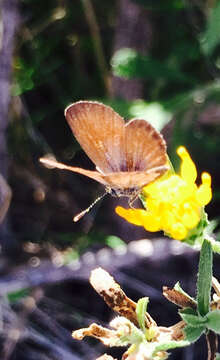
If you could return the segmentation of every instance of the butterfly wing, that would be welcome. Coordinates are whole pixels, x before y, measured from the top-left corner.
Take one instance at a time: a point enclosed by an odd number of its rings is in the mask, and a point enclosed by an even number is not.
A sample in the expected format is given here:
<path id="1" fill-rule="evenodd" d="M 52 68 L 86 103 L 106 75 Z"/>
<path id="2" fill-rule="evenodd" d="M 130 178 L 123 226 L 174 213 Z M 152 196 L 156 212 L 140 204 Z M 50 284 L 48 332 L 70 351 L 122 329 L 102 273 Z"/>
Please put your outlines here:
<path id="1" fill-rule="evenodd" d="M 144 171 L 158 167 L 163 166 L 167 163 L 166 150 L 166 146 L 164 141 L 162 137 L 147 121 L 139 119 L 133 119 L 126 124 L 125 129 L 125 138 L 126 143 L 125 147 L 126 149 L 125 154 L 126 152 L 127 171 Z"/>
<path id="2" fill-rule="evenodd" d="M 58 168 L 64 170 L 66 170 L 81 174 L 90 178 L 104 185 L 104 186 L 108 186 L 109 185 L 103 174 L 97 171 L 92 171 L 76 167 L 69 166 L 62 163 L 56 161 L 56 160 L 48 158 L 49 157 L 42 157 L 44 158 L 40 158 L 39 161 L 49 168 Z"/>
<path id="3" fill-rule="evenodd" d="M 139 190 L 146 185 L 153 181 L 167 171 L 169 169 L 165 166 L 160 166 L 149 170 L 145 171 L 120 172 L 103 175 L 103 178 L 109 186 L 117 191 L 122 195 L 127 193 L 126 192 L 130 189 L 132 191 Z"/>
<path id="4" fill-rule="evenodd" d="M 125 129 L 123 118 L 108 106 L 96 102 L 86 101 L 80 101 L 67 107 L 65 114 L 67 121 L 75 137 L 83 149 L 99 170 L 104 173 L 119 172 L 124 162 L 126 166 L 124 145 Z"/>
<path id="5" fill-rule="evenodd" d="M 151 182 L 167 170 L 166 166 L 162 167 L 158 167 L 144 172 L 136 172 L 138 171 L 130 172 L 119 172 L 115 173 L 103 174 L 97 171 L 92 171 L 76 167 L 66 165 L 62 163 L 58 162 L 54 159 L 47 157 L 43 157 L 38 160 L 49 168 L 57 168 L 70 171 L 81 174 L 90 178 L 104 185 L 105 186 L 110 187 L 114 189 L 121 189 L 122 194 L 124 189 L 138 189 Z"/>

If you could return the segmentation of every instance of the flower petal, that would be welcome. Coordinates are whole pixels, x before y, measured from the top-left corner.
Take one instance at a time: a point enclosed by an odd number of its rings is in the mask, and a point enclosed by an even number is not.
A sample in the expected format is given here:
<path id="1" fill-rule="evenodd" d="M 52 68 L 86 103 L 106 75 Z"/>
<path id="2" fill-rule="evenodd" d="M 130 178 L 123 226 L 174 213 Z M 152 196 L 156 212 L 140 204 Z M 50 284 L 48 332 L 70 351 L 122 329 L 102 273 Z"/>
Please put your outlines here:
<path id="1" fill-rule="evenodd" d="M 210 174 L 206 173 L 203 173 L 202 176 L 202 183 L 199 187 L 197 191 L 196 196 L 197 201 L 201 206 L 205 206 L 206 205 L 211 201 L 212 197 L 211 182 L 211 178 Z"/>
<path id="2" fill-rule="evenodd" d="M 194 183 L 196 180 L 197 176 L 197 172 L 196 167 L 191 158 L 185 147 L 182 146 L 177 149 L 177 153 L 180 157 L 182 161 L 180 170 L 181 176 L 187 183 Z"/>
<path id="3" fill-rule="evenodd" d="M 118 215 L 122 217 L 129 222 L 133 224 L 138 226 L 142 226 L 143 225 L 141 217 L 141 214 L 146 212 L 145 210 L 139 209 L 126 209 L 120 206 L 117 206 L 115 210 Z"/>

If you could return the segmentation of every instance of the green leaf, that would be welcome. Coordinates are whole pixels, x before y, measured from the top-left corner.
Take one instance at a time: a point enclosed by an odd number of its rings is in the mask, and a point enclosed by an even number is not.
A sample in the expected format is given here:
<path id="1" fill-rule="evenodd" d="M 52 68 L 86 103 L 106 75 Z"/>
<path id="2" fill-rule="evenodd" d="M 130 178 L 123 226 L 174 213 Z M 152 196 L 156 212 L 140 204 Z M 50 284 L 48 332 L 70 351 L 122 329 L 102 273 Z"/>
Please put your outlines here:
<path id="1" fill-rule="evenodd" d="M 208 329 L 213 330 L 215 333 L 220 334 L 220 310 L 213 310 L 215 311 L 211 311 L 206 315 L 207 321 L 207 325 Z"/>
<path id="2" fill-rule="evenodd" d="M 129 79 L 133 78 L 150 79 L 163 79 L 192 84 L 193 82 L 192 77 L 190 78 L 175 68 L 167 65 L 163 63 L 148 56 L 144 56 L 138 53 L 134 50 L 129 48 L 122 48 L 116 52 L 112 58 L 111 63 L 113 70 L 114 75 L 125 78 Z"/>
<path id="3" fill-rule="evenodd" d="M 214 360 L 220 360 L 220 354 L 218 353 L 216 353 L 216 359 Z"/>
<path id="4" fill-rule="evenodd" d="M 180 313 L 180 314 L 182 318 L 187 324 L 188 325 L 192 327 L 198 327 L 205 326 L 207 322 L 207 320 L 206 318 L 195 315 L 185 314 Z"/>
<path id="5" fill-rule="evenodd" d="M 211 55 L 220 41 L 220 2 L 217 2 L 216 7 L 212 9 L 211 13 L 208 20 L 207 25 L 206 31 L 204 33 L 201 38 L 201 47 L 203 51 L 206 55 Z"/>
<path id="6" fill-rule="evenodd" d="M 173 341 L 161 342 L 154 346 L 153 356 L 155 354 L 159 351 L 164 351 L 176 348 L 184 347 L 189 345 L 190 344 L 189 341 L 185 340 L 182 340 L 178 341 Z"/>
<path id="7" fill-rule="evenodd" d="M 210 300 L 211 285 L 212 279 L 212 266 L 213 258 L 212 247 L 209 241 L 205 239 L 204 239 L 201 250 L 200 254 L 199 267 L 197 285 L 197 295 L 198 311 L 201 316 L 204 316 L 209 312 Z"/>
<path id="8" fill-rule="evenodd" d="M 220 242 L 218 239 L 217 241 L 213 239 L 212 238 L 211 243 L 213 252 L 220 254 Z"/>
<path id="9" fill-rule="evenodd" d="M 200 338 L 201 335 L 205 332 L 206 328 L 205 326 L 195 327 L 193 327 L 189 325 L 188 325 L 184 328 L 183 332 L 184 331 L 186 339 L 187 340 L 191 343 L 196 341 L 196 340 Z"/>
<path id="10" fill-rule="evenodd" d="M 186 308 L 184 309 L 180 309 L 179 312 L 180 315 L 184 314 L 188 315 L 192 315 L 196 316 L 198 315 L 196 310 L 191 308 Z"/>
<path id="11" fill-rule="evenodd" d="M 216 219 L 209 221 L 207 226 L 206 227 L 207 234 L 208 234 L 212 235 L 215 230 L 218 226 L 219 225 L 219 221 Z"/>
<path id="12" fill-rule="evenodd" d="M 138 321 L 140 328 L 144 333 L 146 332 L 145 321 L 145 315 L 147 310 L 147 306 L 149 302 L 149 298 L 148 297 L 144 297 L 144 298 L 139 299 L 137 303 L 136 312 Z"/>

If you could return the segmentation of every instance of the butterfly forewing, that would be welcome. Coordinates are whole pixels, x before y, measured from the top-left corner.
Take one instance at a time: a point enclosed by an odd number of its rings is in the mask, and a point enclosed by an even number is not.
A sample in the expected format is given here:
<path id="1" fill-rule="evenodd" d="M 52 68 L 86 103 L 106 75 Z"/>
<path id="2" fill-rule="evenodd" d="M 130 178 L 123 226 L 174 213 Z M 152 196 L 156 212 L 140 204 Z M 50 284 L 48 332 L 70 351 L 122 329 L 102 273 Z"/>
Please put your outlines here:
<path id="1" fill-rule="evenodd" d="M 139 119 L 133 119 L 126 124 L 125 130 L 126 146 L 125 145 L 126 151 L 127 171 L 144 171 L 165 165 L 167 161 L 166 154 L 166 146 L 164 141 L 162 137 L 147 121 Z"/>
<path id="2" fill-rule="evenodd" d="M 48 157 L 43 157 L 39 159 L 41 163 L 43 163 L 46 167 L 51 168 L 59 168 L 59 169 L 71 171 L 76 173 L 81 174 L 90 178 L 106 186 L 108 186 L 108 180 L 106 180 L 104 175 L 101 173 L 97 171 L 92 171 L 81 168 L 65 165 L 65 164 L 58 162 L 54 159 L 52 159 Z"/>
<path id="3" fill-rule="evenodd" d="M 124 156 L 125 150 L 125 131 L 124 120 L 113 110 L 109 107 L 99 103 L 86 101 L 81 101 L 69 106 L 65 111 L 65 115 L 73 133 L 83 149 L 101 172 L 106 173 L 118 172 L 126 161 Z"/>

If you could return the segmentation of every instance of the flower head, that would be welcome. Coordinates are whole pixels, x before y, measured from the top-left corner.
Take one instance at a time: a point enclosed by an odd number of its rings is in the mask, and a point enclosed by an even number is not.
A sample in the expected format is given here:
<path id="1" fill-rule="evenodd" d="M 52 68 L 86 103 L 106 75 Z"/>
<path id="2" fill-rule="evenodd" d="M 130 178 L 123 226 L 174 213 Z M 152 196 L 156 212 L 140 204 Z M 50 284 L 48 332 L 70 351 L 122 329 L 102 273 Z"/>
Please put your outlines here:
<path id="1" fill-rule="evenodd" d="M 161 178 L 143 188 L 142 191 L 143 202 L 146 209 L 125 209 L 121 207 L 116 207 L 116 213 L 131 223 L 137 225 L 142 226 L 148 231 L 152 232 L 162 230 L 171 237 L 178 240 L 184 240 L 192 229 L 196 228 L 200 221 L 203 207 L 209 203 L 212 197 L 211 182 L 211 177 L 208 173 L 204 172 L 201 177 L 201 183 L 198 187 L 196 183 L 197 175 L 196 167 L 186 149 L 182 146 L 177 149 L 177 153 L 181 159 L 180 174 L 171 173 L 167 174 Z"/>

